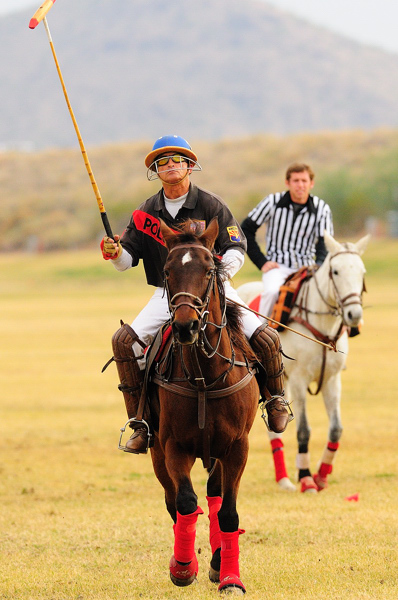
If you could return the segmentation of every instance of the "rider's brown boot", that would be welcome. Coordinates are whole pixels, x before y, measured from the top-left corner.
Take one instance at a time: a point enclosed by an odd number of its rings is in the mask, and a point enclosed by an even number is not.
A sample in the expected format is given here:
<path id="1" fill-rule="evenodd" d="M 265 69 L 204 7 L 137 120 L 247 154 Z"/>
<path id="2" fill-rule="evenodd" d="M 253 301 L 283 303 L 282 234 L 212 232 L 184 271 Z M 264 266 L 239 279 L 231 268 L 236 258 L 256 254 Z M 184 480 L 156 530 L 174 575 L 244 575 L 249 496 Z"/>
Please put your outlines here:
<path id="1" fill-rule="evenodd" d="M 284 390 L 283 365 L 281 355 L 281 347 L 279 335 L 276 330 L 263 323 L 253 334 L 250 340 L 250 344 L 257 356 L 261 365 L 264 367 L 264 371 L 257 374 L 257 379 L 263 401 L 262 409 L 265 407 L 267 413 L 268 429 L 276 433 L 281 433 L 286 430 L 287 424 L 294 418 L 289 405 L 284 395 Z"/>
<path id="2" fill-rule="evenodd" d="M 147 452 L 148 444 L 148 433 L 146 427 L 137 427 L 129 439 L 126 443 L 124 448 L 125 452 L 128 452 L 136 454 L 144 454 Z"/>
<path id="3" fill-rule="evenodd" d="M 266 407 L 268 418 L 268 425 L 270 430 L 276 433 L 283 433 L 292 418 L 292 414 L 288 406 L 287 400 L 282 396 L 277 396 L 272 398 L 268 403 L 267 401 Z"/>
<path id="4" fill-rule="evenodd" d="M 122 323 L 122 326 L 115 333 L 112 339 L 112 345 L 114 354 L 113 358 L 116 363 L 121 384 L 117 387 L 123 392 L 127 412 L 129 419 L 135 419 L 138 411 L 141 397 L 144 380 L 144 371 L 140 370 L 138 365 L 138 361 L 143 355 L 136 356 L 132 348 L 133 343 L 137 342 L 142 346 L 144 346 L 136 333 L 129 325 Z M 145 406 L 144 413 L 138 421 L 132 421 L 130 426 L 134 430 L 130 438 L 124 446 L 119 444 L 119 448 L 124 451 L 136 454 L 146 453 L 148 448 L 148 438 L 151 425 L 150 414 L 149 408 Z M 142 416 L 146 421 L 142 421 Z"/>

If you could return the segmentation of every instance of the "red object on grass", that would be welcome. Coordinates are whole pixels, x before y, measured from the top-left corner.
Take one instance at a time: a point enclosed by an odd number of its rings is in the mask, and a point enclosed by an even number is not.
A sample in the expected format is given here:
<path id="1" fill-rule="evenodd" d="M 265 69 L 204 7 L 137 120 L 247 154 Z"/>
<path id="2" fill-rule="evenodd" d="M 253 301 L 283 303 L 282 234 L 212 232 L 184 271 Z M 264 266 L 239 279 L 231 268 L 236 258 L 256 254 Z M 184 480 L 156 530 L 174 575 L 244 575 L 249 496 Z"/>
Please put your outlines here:
<path id="1" fill-rule="evenodd" d="M 359 500 L 359 493 L 356 493 L 356 494 L 349 496 L 348 496 L 344 499 L 348 501 L 353 501 L 358 502 Z"/>

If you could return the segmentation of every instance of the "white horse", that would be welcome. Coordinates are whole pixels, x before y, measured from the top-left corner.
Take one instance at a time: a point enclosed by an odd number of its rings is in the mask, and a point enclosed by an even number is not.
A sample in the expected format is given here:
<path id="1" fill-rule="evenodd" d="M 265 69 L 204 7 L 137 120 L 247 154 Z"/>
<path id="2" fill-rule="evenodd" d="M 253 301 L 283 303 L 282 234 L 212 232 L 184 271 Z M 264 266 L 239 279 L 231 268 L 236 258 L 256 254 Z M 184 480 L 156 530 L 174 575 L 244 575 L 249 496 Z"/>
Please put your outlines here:
<path id="1" fill-rule="evenodd" d="M 284 359 L 287 397 L 291 401 L 296 423 L 298 450 L 296 464 L 302 492 L 316 493 L 328 487 L 327 477 L 332 471 L 332 466 L 342 432 L 340 407 L 341 387 L 341 371 L 344 367 L 348 350 L 348 330 L 359 325 L 362 319 L 362 294 L 364 290 L 365 267 L 360 257 L 366 248 L 370 235 L 363 237 L 356 243 L 339 243 L 325 231 L 324 238 L 328 253 L 324 262 L 310 279 L 302 284 L 288 322 L 289 327 L 325 343 L 335 345 L 335 352 L 287 330 L 280 331 L 283 353 L 296 360 Z M 306 411 L 306 395 L 308 390 L 314 396 L 321 390 L 329 420 L 328 441 L 318 464 L 316 474 L 311 475 L 309 448 L 310 431 Z M 270 433 L 277 483 L 284 490 L 295 492 L 296 488 L 289 479 L 284 460 L 283 443 L 280 435 Z M 249 303 L 263 291 L 262 281 L 241 285 L 237 291 L 244 302 Z M 311 392 L 308 388 L 314 381 L 317 389 Z"/>

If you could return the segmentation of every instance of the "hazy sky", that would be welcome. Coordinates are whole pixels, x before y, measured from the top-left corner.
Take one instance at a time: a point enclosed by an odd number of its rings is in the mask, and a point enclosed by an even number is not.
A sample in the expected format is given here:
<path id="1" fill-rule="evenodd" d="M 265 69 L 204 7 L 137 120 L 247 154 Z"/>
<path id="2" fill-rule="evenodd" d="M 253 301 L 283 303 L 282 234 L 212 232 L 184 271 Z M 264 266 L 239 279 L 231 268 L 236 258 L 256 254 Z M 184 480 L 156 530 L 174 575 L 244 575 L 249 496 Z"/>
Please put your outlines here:
<path id="1" fill-rule="evenodd" d="M 279 8 L 305 18 L 310 21 L 352 38 L 361 42 L 371 44 L 390 51 L 398 53 L 398 37 L 397 33 L 398 11 L 398 0 L 257 0 L 269 2 Z M 0 0 L 0 15 L 31 7 L 32 15 L 40 5 L 42 1 L 22 0 Z M 181 3 L 183 10 L 189 10 L 189 3 Z"/>

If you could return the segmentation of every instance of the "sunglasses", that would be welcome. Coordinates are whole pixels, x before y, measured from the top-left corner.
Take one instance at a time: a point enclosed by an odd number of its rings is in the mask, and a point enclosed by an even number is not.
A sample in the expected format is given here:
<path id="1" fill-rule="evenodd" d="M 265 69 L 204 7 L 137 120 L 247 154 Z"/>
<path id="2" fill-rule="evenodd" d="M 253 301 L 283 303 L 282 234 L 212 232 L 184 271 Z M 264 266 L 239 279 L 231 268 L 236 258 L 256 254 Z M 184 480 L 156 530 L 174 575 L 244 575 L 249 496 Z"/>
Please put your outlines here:
<path id="1" fill-rule="evenodd" d="M 158 159 L 157 160 L 156 162 L 158 166 L 163 166 L 167 165 L 170 159 L 175 163 L 179 164 L 182 162 L 188 162 L 187 158 L 183 156 L 179 155 L 174 155 L 170 156 L 166 156 Z"/>

